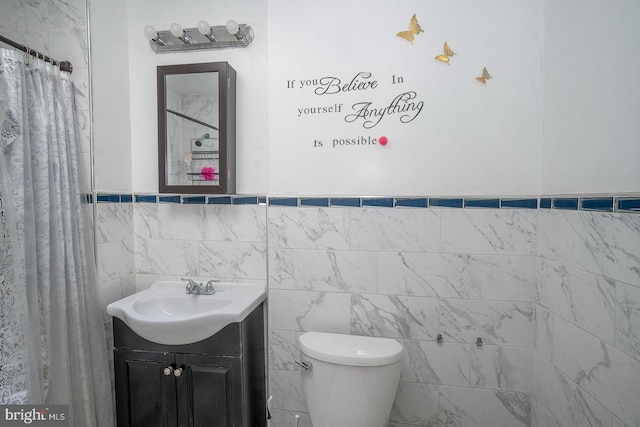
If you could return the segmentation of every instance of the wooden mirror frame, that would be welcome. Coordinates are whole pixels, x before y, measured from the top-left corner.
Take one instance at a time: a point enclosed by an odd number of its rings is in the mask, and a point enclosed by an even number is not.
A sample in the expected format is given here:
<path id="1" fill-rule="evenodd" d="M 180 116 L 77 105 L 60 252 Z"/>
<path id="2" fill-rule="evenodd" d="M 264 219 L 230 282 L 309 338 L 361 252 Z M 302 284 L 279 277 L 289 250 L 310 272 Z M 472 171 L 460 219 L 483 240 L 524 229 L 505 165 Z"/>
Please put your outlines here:
<path id="1" fill-rule="evenodd" d="M 236 71 L 226 62 L 209 63 L 170 65 L 157 67 L 157 102 L 158 124 L 158 155 L 159 193 L 215 194 L 235 194 L 235 161 L 236 151 L 235 147 L 236 131 Z M 167 114 L 166 77 L 170 75 L 184 74 L 207 73 L 218 72 L 218 101 L 219 119 L 218 123 L 219 149 L 219 174 L 218 185 L 172 185 L 167 182 L 168 177 L 167 172 L 168 151 L 167 142 Z"/>

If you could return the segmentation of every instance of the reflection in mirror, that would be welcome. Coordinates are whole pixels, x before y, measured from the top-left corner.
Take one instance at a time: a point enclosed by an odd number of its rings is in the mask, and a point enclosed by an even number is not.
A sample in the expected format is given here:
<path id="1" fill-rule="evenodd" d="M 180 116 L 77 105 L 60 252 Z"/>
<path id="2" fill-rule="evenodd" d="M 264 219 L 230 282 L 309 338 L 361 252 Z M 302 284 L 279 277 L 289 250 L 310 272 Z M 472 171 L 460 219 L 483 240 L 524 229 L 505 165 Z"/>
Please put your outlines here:
<path id="1" fill-rule="evenodd" d="M 158 67 L 159 168 L 160 192 L 209 193 L 233 193 L 235 189 L 234 169 L 235 165 L 235 71 L 225 63 L 209 63 L 203 64 L 164 66 Z"/>
<path id="2" fill-rule="evenodd" d="M 166 77 L 166 103 L 167 161 L 166 165 L 168 169 L 166 178 L 169 185 L 219 185 L 219 164 L 218 81 L 218 73 L 192 74 L 171 75 Z"/>

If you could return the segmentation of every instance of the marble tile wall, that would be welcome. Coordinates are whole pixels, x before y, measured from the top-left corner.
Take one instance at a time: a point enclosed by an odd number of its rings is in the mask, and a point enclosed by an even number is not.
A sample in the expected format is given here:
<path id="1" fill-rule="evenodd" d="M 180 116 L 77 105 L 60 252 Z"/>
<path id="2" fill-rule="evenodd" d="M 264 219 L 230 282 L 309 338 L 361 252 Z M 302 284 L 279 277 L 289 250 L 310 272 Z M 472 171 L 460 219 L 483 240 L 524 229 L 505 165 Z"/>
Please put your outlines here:
<path id="1" fill-rule="evenodd" d="M 112 340 L 112 320 L 105 310 L 108 304 L 146 288 L 157 280 L 178 280 L 182 277 L 203 278 L 212 276 L 226 280 L 266 284 L 266 206 L 224 206 L 151 203 L 107 203 L 98 202 L 96 206 L 97 216 L 97 251 L 100 305 L 103 311 L 108 339 Z"/>
<path id="2" fill-rule="evenodd" d="M 610 213 L 550 211 L 539 211 L 536 272 L 537 278 L 534 366 L 534 426 L 640 426 L 640 332 L 640 220 L 640 216 Z"/>
<path id="3" fill-rule="evenodd" d="M 100 304 L 104 309 L 109 303 L 135 292 L 135 268 L 133 232 L 134 228 L 134 205 L 125 203 L 96 203 L 96 210 L 97 219 L 96 236 L 97 264 Z M 105 318 L 110 319 L 105 312 Z"/>
<path id="4" fill-rule="evenodd" d="M 91 122 L 89 114 L 89 69 L 88 65 L 89 49 L 85 0 L 35 0 L 31 1 L 19 0 L 2 1 L 0 17 L 0 34 L 16 42 L 29 47 L 60 61 L 70 61 L 73 66 L 72 80 L 75 88 L 76 118 L 82 158 L 87 191 L 90 187 L 89 175 L 90 171 L 90 144 Z M 1 42 L 0 47 L 5 47 Z"/>
<path id="5" fill-rule="evenodd" d="M 303 331 L 313 330 L 397 338 L 408 350 L 402 369 L 400 388 L 391 415 L 391 425 L 396 427 L 436 425 L 457 426 L 527 426 L 531 425 L 535 276 L 536 210 L 514 209 L 447 209 L 270 207 L 268 211 L 270 382 L 274 411 L 274 426 L 293 426 L 295 413 L 301 415 L 300 426 L 310 427 L 302 392 L 301 377 L 293 361 L 299 358 L 296 339 Z M 441 333 L 445 342 L 439 346 L 435 338 Z M 474 343 L 480 336 L 484 346 L 478 349 Z"/>
<path id="6" fill-rule="evenodd" d="M 134 208 L 132 204 L 116 203 L 96 203 L 95 207 L 96 221 L 96 250 L 99 306 L 101 306 L 110 358 L 113 361 L 113 354 L 111 350 L 113 346 L 112 319 L 106 312 L 106 306 L 110 303 L 122 298 L 135 292 L 135 267 L 133 229 L 133 212 Z M 110 363 L 110 370 L 114 365 Z"/>
<path id="7" fill-rule="evenodd" d="M 300 376 L 294 361 L 299 358 L 296 339 L 302 331 L 313 330 L 391 337 L 401 340 L 407 351 L 390 425 L 394 427 L 423 426 L 638 426 L 639 413 L 634 400 L 640 393 L 640 259 L 640 215 L 536 209 L 439 209 L 356 207 L 301 207 L 253 205 L 195 205 L 172 203 L 98 203 L 98 262 L 103 304 L 149 286 L 154 280 L 212 276 L 269 284 L 270 392 L 273 396 L 273 426 L 296 426 L 294 415 L 300 415 L 298 427 L 310 427 Z M 436 344 L 437 334 L 443 334 L 444 344 Z M 474 344 L 478 336 L 484 341 L 481 349 Z"/>
<path id="8" fill-rule="evenodd" d="M 266 284 L 267 274 L 266 223 L 266 205 L 218 205 L 159 203 L 136 203 L 134 208 L 135 242 L 136 290 L 144 289 L 157 280 L 178 280 L 182 277 L 203 278 L 214 277 L 229 281 L 237 281 Z"/>

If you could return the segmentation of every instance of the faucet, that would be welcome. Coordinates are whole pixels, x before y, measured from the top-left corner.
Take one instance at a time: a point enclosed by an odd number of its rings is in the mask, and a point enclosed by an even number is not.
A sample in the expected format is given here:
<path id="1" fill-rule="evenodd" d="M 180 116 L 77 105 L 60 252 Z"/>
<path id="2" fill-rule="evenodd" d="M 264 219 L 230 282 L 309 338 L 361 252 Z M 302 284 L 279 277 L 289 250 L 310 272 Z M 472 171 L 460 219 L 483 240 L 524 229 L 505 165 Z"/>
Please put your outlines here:
<path id="1" fill-rule="evenodd" d="M 219 280 L 208 280 L 205 286 L 205 290 L 204 291 L 205 295 L 212 295 L 216 292 L 213 285 L 214 282 L 218 282 L 221 280 L 217 279 Z"/>
<path id="2" fill-rule="evenodd" d="M 209 280 L 203 289 L 202 283 L 198 283 L 193 280 L 189 278 L 182 278 L 181 280 L 188 282 L 186 286 L 186 294 L 205 295 L 211 295 L 215 294 L 215 290 L 212 283 L 217 281 L 215 280 Z"/>

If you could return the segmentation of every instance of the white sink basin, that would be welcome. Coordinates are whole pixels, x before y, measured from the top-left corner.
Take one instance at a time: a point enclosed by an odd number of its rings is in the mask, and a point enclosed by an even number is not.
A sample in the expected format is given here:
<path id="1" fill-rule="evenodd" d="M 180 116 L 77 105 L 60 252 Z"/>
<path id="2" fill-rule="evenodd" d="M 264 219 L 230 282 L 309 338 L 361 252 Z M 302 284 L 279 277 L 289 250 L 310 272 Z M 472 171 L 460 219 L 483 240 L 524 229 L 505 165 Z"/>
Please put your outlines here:
<path id="1" fill-rule="evenodd" d="M 159 281 L 147 289 L 107 305 L 107 313 L 120 319 L 136 333 L 147 340 L 161 344 L 172 345 L 179 345 L 197 342 L 209 337 L 233 322 L 240 322 L 266 299 L 265 287 L 260 285 L 244 284 L 214 283 L 216 293 L 212 295 L 202 295 L 186 294 L 186 283 L 181 281 Z"/>

